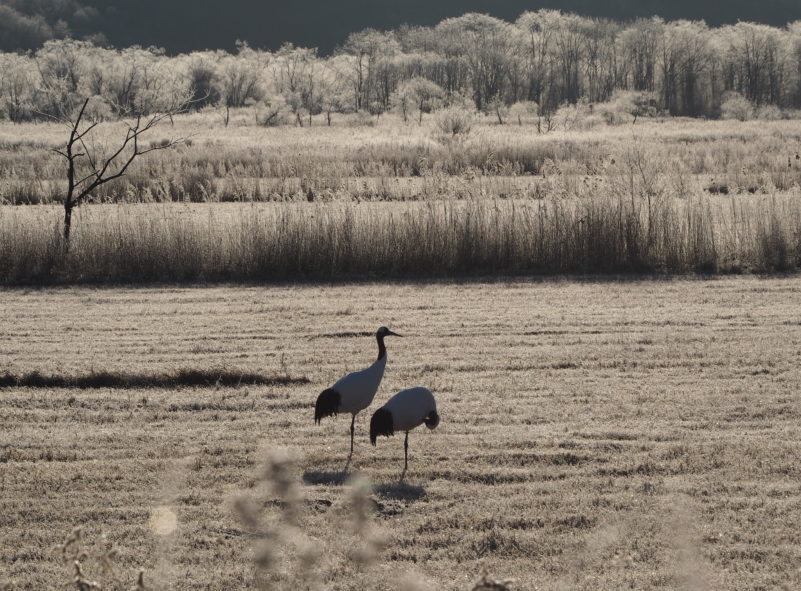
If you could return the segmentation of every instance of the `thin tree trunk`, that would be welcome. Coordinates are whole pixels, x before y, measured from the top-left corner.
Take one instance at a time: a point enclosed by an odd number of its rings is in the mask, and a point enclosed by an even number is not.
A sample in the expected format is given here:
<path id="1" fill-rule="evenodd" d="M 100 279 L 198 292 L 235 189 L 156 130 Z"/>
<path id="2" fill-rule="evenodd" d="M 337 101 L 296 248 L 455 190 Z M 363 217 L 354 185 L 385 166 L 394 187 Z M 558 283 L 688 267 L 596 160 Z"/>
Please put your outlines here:
<path id="1" fill-rule="evenodd" d="M 65 249 L 69 249 L 71 229 L 72 212 L 74 205 L 70 199 L 67 199 L 64 204 L 64 211 L 65 209 L 64 220 L 63 235 L 64 239 Z"/>

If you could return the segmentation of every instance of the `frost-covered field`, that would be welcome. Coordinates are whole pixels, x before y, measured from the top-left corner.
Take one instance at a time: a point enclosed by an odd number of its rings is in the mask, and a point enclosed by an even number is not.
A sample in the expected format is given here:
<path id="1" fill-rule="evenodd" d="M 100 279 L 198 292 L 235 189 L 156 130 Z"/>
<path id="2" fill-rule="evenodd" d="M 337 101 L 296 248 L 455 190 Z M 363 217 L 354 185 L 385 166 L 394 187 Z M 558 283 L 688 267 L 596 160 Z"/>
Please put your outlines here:
<path id="1" fill-rule="evenodd" d="M 220 368 L 309 378 L 308 385 L 126 389 L 0 389 L 0 579 L 20 589 L 53 588 L 71 582 L 75 572 L 56 547 L 79 525 L 90 556 L 83 561 L 84 574 L 115 589 L 114 577 L 130 589 L 142 567 L 145 585 L 179 589 L 252 587 L 259 539 L 237 516 L 236 499 L 248 494 L 267 523 L 282 511 L 260 483 L 263 449 L 289 448 L 299 457 L 293 476 L 302 497 L 299 530 L 323 552 L 310 568 L 325 589 L 397 588 L 409 571 L 435 589 L 470 589 L 485 567 L 494 575 L 516 579 L 515 589 L 697 588 L 760 589 L 799 586 L 800 488 L 797 455 L 800 430 L 801 280 L 742 277 L 706 280 L 360 284 L 338 286 L 9 290 L 0 292 L 0 351 L 3 369 L 15 374 L 79 375 L 102 371 L 147 374 L 186 368 Z M 433 389 L 443 421 L 437 431 L 417 430 L 410 435 L 410 471 L 400 483 L 404 443 L 399 436 L 369 446 L 366 413 L 357 419 L 357 450 L 348 471 L 365 473 L 374 486 L 375 527 L 388 545 L 373 562 L 357 566 L 350 553 L 360 543 L 349 526 L 346 462 L 349 420 L 342 416 L 314 426 L 312 407 L 317 394 L 346 371 L 366 366 L 376 355 L 372 331 L 384 324 L 407 336 L 388 343 L 389 365 L 374 407 L 401 388 L 419 384 Z M 104 573 L 95 557 L 104 554 L 102 535 L 118 549 L 115 574 Z M 177 530 L 158 528 L 165 506 L 177 516 Z M 292 573 L 298 562 L 275 567 Z"/>

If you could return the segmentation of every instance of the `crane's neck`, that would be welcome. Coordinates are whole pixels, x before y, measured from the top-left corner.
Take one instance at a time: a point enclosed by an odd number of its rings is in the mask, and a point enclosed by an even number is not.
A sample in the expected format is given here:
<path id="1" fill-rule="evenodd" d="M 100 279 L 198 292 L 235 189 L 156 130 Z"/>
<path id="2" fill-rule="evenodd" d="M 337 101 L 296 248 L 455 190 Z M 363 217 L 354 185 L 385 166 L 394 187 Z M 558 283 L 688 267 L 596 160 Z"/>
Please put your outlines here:
<path id="1" fill-rule="evenodd" d="M 384 343 L 384 339 L 383 335 L 377 335 L 378 350 L 378 354 L 377 361 L 381 361 L 381 360 L 386 358 L 386 348 Z"/>

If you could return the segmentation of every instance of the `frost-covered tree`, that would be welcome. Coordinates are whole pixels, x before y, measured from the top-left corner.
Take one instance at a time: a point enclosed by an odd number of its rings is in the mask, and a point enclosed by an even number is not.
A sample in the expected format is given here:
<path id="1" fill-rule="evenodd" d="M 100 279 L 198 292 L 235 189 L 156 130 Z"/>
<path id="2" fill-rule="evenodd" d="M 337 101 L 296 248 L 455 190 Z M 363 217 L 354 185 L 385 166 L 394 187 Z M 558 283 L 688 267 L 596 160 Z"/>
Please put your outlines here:
<path id="1" fill-rule="evenodd" d="M 469 13 L 459 17 L 446 19 L 436 26 L 436 30 L 440 37 L 440 42 L 446 54 L 459 57 L 466 64 L 470 77 L 474 102 L 477 109 L 482 110 L 494 99 L 502 95 L 507 80 L 508 66 L 514 52 L 513 42 L 516 37 L 513 27 L 504 21 L 484 14 Z"/>
<path id="2" fill-rule="evenodd" d="M 790 73 L 789 67 L 794 53 L 789 32 L 756 23 L 739 22 L 735 25 L 721 28 L 716 34 L 723 58 L 726 90 L 736 91 L 758 106 L 764 104 L 782 104 L 784 81 Z"/>
<path id="3" fill-rule="evenodd" d="M 318 73 L 317 81 L 319 101 L 321 112 L 325 113 L 327 124 L 331 126 L 333 113 L 350 113 L 355 108 L 351 95 L 351 88 L 348 78 L 342 73 L 349 71 L 351 66 L 350 56 L 338 55 L 330 58 L 322 63 Z"/>
<path id="4" fill-rule="evenodd" d="M 398 51 L 400 46 L 392 32 L 383 32 L 372 29 L 367 29 L 350 35 L 340 49 L 340 52 L 353 58 L 351 62 L 351 69 L 347 74 L 352 86 L 354 109 L 358 111 L 368 106 L 376 91 L 376 76 L 379 62 L 394 55 Z"/>
<path id="5" fill-rule="evenodd" d="M 418 110 L 418 122 L 422 123 L 423 113 L 429 113 L 441 104 L 445 96 L 443 89 L 433 82 L 421 77 L 414 77 L 401 84 L 398 88 L 393 96 L 393 102 L 402 115 L 404 120 L 407 120 L 409 112 L 413 109 Z"/>
<path id="6" fill-rule="evenodd" d="M 37 74 L 31 60 L 23 56 L 15 54 L 0 54 L 0 117 L 4 116 L 15 122 L 25 121 L 31 118 L 35 109 L 34 98 L 35 81 Z"/>
<path id="7" fill-rule="evenodd" d="M 253 50 L 244 43 L 240 43 L 236 55 L 225 55 L 220 59 L 218 74 L 218 84 L 221 102 L 225 109 L 225 121 L 227 126 L 230 116 L 230 109 L 245 106 L 251 100 L 259 100 L 263 94 L 262 79 L 264 72 L 269 64 L 270 56 L 266 53 Z"/>

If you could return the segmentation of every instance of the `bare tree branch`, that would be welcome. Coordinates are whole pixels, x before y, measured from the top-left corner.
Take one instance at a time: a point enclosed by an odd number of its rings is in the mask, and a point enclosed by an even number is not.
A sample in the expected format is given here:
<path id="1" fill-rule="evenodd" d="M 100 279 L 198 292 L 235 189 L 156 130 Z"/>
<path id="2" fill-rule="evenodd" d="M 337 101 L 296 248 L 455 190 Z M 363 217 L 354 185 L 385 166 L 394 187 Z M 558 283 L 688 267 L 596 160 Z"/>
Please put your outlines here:
<path id="1" fill-rule="evenodd" d="M 99 122 L 93 122 L 84 129 L 80 129 L 90 99 L 86 99 L 72 122 L 69 123 L 70 133 L 65 148 L 53 150 L 67 160 L 67 192 L 64 202 L 65 215 L 64 222 L 64 230 L 65 246 L 69 244 L 72 210 L 79 205 L 94 191 L 100 187 L 125 175 L 129 168 L 138 157 L 151 152 L 167 149 L 184 142 L 185 138 L 172 139 L 146 148 L 140 147 L 142 136 L 165 120 L 185 110 L 192 101 L 186 100 L 178 100 L 167 110 L 144 117 L 139 113 L 133 122 L 127 124 L 125 135 L 115 151 L 99 160 L 85 140 L 97 127 Z M 84 157 L 88 160 L 88 173 L 76 180 L 78 159 Z M 78 145 L 83 151 L 75 151 Z"/>

